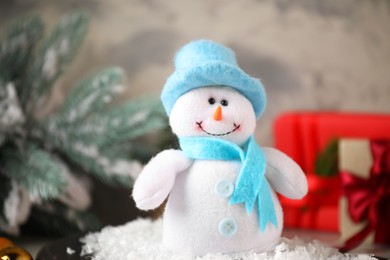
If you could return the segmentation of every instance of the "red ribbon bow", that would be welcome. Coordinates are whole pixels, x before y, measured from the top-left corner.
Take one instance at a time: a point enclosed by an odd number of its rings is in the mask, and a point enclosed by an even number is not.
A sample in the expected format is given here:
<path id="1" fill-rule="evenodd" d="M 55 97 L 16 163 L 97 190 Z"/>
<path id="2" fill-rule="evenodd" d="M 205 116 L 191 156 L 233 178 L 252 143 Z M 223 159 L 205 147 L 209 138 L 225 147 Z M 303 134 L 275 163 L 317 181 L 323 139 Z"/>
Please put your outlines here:
<path id="1" fill-rule="evenodd" d="M 386 140 L 379 140 L 377 141 L 371 141 L 370 146 L 373 160 L 373 164 L 370 171 L 370 179 L 364 179 L 354 176 L 346 171 L 341 171 L 341 177 L 344 193 L 348 201 L 348 210 L 351 217 L 354 222 L 359 222 L 367 220 L 367 225 L 360 231 L 348 239 L 340 251 L 348 251 L 359 245 L 372 231 L 375 231 L 374 242 L 386 244 L 390 243 L 390 141 Z"/>

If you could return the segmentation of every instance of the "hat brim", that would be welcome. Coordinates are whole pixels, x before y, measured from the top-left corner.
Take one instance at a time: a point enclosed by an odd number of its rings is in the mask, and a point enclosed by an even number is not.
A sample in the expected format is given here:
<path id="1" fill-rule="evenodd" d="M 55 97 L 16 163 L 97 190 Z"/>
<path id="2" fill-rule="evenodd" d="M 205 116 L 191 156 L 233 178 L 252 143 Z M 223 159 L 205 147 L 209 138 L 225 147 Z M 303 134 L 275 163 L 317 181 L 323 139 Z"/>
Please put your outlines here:
<path id="1" fill-rule="evenodd" d="M 207 86 L 213 86 L 218 85 L 231 87 L 235 89 L 245 96 L 251 103 L 254 109 L 257 118 L 259 118 L 266 106 L 266 95 L 262 84 L 259 79 L 253 78 L 237 67 L 220 61 L 208 61 L 198 65 L 186 67 L 175 71 L 167 80 L 161 95 L 161 100 L 168 115 L 169 115 L 177 99 L 182 95 L 194 89 Z"/>

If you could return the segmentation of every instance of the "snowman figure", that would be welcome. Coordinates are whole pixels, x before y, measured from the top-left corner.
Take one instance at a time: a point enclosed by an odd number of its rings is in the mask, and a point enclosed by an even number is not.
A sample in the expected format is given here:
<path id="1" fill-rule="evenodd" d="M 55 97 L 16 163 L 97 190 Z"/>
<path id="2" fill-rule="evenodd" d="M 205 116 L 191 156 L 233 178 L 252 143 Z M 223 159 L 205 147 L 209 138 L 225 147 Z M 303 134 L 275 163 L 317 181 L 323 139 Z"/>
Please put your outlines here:
<path id="1" fill-rule="evenodd" d="M 276 149 L 261 147 L 255 142 L 253 135 L 257 120 L 265 109 L 266 97 L 260 80 L 251 77 L 238 67 L 234 53 L 231 49 L 209 40 L 199 40 L 190 43 L 181 48 L 175 58 L 175 71 L 168 79 L 164 87 L 161 97 L 165 109 L 169 117 L 170 126 L 179 139 L 180 150 L 165 150 L 157 155 L 146 165 L 134 185 L 133 197 L 139 209 L 150 210 L 159 206 L 168 198 L 163 218 L 163 243 L 166 248 L 174 252 L 190 252 L 197 256 L 209 253 L 230 253 L 251 250 L 258 252 L 270 250 L 279 242 L 283 225 L 283 213 L 275 191 L 293 199 L 301 199 L 308 191 L 307 181 L 300 167 L 290 158 Z"/>

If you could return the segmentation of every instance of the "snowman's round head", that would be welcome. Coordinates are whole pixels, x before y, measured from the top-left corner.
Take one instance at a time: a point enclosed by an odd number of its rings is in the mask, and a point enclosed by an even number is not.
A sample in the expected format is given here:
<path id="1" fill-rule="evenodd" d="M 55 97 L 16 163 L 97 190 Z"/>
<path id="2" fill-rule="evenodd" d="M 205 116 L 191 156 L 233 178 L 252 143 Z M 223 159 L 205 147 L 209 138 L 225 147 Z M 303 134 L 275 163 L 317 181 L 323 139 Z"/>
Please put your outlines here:
<path id="1" fill-rule="evenodd" d="M 170 113 L 169 121 L 173 132 L 179 137 L 200 137 L 198 136 L 219 138 L 227 140 L 239 145 L 243 144 L 254 132 L 256 124 L 256 115 L 251 103 L 246 97 L 236 90 L 232 88 L 223 86 L 208 86 L 194 89 L 184 94 L 177 99 Z"/>
<path id="2" fill-rule="evenodd" d="M 266 104 L 266 97 L 263 85 L 260 80 L 245 73 L 238 65 L 233 51 L 225 46 L 209 40 L 199 40 L 188 43 L 177 52 L 175 58 L 175 70 L 166 81 L 161 96 L 162 103 L 170 119 L 170 124 L 174 133 L 179 137 L 204 136 L 224 139 L 240 145 L 244 143 L 254 132 L 256 121 L 264 111 Z"/>

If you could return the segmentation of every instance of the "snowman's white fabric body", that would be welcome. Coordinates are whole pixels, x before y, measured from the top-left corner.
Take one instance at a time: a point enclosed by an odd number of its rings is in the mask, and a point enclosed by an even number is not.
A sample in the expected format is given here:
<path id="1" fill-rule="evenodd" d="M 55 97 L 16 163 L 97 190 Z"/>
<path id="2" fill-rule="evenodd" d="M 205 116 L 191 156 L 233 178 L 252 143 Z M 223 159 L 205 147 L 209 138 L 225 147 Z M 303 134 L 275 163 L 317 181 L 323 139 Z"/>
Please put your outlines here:
<path id="1" fill-rule="evenodd" d="M 249 214 L 242 203 L 230 205 L 229 200 L 235 190 L 238 176 L 242 166 L 242 162 L 238 160 L 198 160 L 190 159 L 182 150 L 165 150 L 152 159 L 144 168 L 134 186 L 133 197 L 138 208 L 148 210 L 158 207 L 169 196 L 164 214 L 163 237 L 163 243 L 169 249 L 176 252 L 189 251 L 196 255 L 221 252 L 226 253 L 250 250 L 259 251 L 266 251 L 272 249 L 279 240 L 283 226 L 283 213 L 275 191 L 293 199 L 299 199 L 307 193 L 307 181 L 300 167 L 292 160 L 282 153 L 272 148 L 262 148 L 266 158 L 265 176 L 271 188 L 271 196 L 277 224 L 268 223 L 264 230 L 259 229 L 259 217 L 255 209 Z M 169 109 L 169 121 L 173 132 L 180 138 L 194 138 L 198 137 L 213 138 L 219 138 L 235 144 L 241 146 L 253 135 L 255 129 L 258 110 L 251 97 L 245 96 L 236 87 L 223 86 L 204 86 L 193 88 L 176 98 Z"/>

